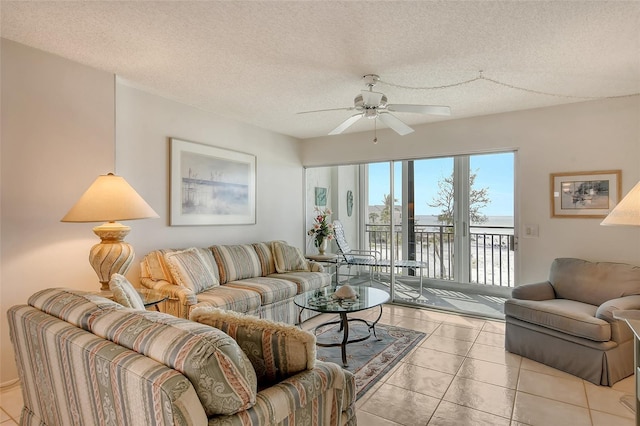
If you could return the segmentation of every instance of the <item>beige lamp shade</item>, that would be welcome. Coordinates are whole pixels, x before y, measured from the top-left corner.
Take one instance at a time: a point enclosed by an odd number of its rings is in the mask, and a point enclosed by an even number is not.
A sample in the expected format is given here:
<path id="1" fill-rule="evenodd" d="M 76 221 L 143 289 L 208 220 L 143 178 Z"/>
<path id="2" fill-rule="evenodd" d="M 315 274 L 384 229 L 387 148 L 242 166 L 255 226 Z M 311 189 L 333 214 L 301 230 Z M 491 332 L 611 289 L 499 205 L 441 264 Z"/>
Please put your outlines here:
<path id="1" fill-rule="evenodd" d="M 101 242 L 92 247 L 89 256 L 89 262 L 98 275 L 102 291 L 108 291 L 110 278 L 115 273 L 123 275 L 127 272 L 135 256 L 134 250 L 128 243 L 124 242 L 124 238 L 129 232 L 131 228 L 115 221 L 122 220 L 130 220 L 160 217 L 156 213 L 132 187 L 122 177 L 111 174 L 99 176 L 66 215 L 62 218 L 61 222 L 109 222 L 93 228 L 94 233 L 101 238 Z"/>
<path id="2" fill-rule="evenodd" d="M 631 190 L 616 206 L 601 223 L 601 225 L 610 226 L 621 225 L 636 226 L 640 226 L 640 182 L 638 182 Z"/>
<path id="3" fill-rule="evenodd" d="M 69 211 L 60 221 L 65 222 L 98 222 L 155 218 L 160 217 L 133 188 L 120 176 L 109 174 L 99 176 Z"/>

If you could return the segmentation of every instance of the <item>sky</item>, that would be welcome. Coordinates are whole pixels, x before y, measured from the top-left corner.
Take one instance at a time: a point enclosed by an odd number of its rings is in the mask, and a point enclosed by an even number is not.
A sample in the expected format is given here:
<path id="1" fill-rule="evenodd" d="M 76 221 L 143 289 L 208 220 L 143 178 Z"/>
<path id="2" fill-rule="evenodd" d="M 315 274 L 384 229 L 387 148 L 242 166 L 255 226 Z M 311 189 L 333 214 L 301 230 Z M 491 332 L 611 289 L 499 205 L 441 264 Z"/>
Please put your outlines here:
<path id="1" fill-rule="evenodd" d="M 470 164 L 471 172 L 476 174 L 475 189 L 488 188 L 488 197 L 492 202 L 480 212 L 487 216 L 513 216 L 514 170 L 514 153 L 508 153 L 474 155 L 470 157 Z M 439 208 L 428 207 L 428 203 L 432 203 L 438 192 L 438 180 L 451 175 L 453 168 L 453 157 L 419 160 L 414 161 L 415 185 L 415 207 L 417 215 L 437 215 L 441 212 Z M 389 162 L 373 163 L 369 165 L 369 205 L 382 205 L 384 196 L 390 193 L 389 186 Z M 395 167 L 394 192 L 397 204 L 401 204 L 402 193 L 401 188 L 401 162 L 396 162 Z"/>

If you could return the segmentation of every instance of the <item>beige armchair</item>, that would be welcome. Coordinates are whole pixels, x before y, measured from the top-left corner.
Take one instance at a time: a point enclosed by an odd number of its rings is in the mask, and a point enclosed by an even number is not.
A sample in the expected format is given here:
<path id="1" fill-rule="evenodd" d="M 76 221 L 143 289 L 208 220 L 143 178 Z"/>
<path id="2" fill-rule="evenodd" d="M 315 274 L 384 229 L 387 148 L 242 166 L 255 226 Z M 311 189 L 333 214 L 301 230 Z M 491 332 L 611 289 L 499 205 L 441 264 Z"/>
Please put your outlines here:
<path id="1" fill-rule="evenodd" d="M 613 318 L 613 312 L 617 310 L 640 309 L 640 267 L 620 263 L 604 262 L 593 262 L 570 258 L 558 258 L 552 263 L 548 281 L 539 283 L 522 285 L 513 289 L 512 298 L 505 301 L 505 319 L 506 323 L 505 346 L 506 350 L 572 374 L 598 385 L 611 385 L 633 373 L 633 334 L 624 321 Z"/>

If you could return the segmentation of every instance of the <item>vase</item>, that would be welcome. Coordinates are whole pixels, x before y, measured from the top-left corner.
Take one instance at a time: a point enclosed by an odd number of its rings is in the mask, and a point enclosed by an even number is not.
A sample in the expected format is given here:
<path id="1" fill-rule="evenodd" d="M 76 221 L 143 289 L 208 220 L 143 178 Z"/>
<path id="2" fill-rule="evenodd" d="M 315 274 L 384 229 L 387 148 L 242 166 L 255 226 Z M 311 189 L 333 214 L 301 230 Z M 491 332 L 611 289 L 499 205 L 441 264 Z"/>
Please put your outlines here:
<path id="1" fill-rule="evenodd" d="M 318 248 L 318 252 L 320 255 L 324 255 L 327 248 L 328 243 L 328 239 L 326 238 L 322 238 L 322 239 L 318 245 L 317 248 Z"/>

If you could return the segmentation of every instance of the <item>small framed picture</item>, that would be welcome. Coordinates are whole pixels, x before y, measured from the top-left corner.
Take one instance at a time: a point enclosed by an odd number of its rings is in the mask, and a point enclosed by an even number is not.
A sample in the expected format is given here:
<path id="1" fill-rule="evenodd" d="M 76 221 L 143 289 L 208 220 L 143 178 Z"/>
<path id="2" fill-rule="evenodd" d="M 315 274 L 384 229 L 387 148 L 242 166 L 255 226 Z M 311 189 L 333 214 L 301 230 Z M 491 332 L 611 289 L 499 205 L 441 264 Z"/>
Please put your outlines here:
<path id="1" fill-rule="evenodd" d="M 219 225 L 256 224 L 256 156 L 213 146 L 171 138 L 171 225 Z"/>
<path id="2" fill-rule="evenodd" d="M 326 206 L 327 202 L 327 188 L 319 187 L 315 187 L 315 202 L 316 206 Z"/>
<path id="3" fill-rule="evenodd" d="M 604 171 L 570 172 L 562 173 L 552 173 L 550 177 L 551 193 L 551 216 L 565 218 L 604 218 L 618 203 L 621 191 L 621 170 L 606 170 Z"/>

